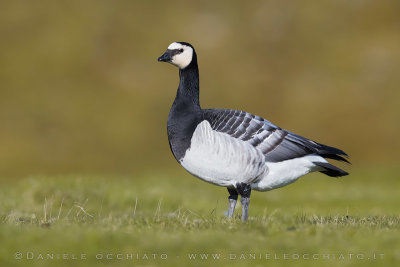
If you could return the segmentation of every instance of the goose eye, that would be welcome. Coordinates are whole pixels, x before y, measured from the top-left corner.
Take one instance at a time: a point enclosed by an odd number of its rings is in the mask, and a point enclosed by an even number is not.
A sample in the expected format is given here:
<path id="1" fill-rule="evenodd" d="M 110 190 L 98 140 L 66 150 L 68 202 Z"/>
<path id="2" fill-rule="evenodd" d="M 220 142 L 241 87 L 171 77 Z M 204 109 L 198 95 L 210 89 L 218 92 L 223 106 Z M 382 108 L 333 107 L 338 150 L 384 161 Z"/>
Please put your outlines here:
<path id="1" fill-rule="evenodd" d="M 184 50 L 183 49 L 179 49 L 179 51 L 181 54 Z"/>

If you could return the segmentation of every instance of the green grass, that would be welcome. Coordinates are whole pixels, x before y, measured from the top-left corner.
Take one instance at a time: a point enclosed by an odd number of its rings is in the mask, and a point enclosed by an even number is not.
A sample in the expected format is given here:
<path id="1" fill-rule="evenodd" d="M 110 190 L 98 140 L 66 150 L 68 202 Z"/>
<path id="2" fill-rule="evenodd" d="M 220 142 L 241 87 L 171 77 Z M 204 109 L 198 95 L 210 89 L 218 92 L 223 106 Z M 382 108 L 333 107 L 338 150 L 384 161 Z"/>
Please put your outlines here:
<path id="1" fill-rule="evenodd" d="M 261 266 L 268 264 L 276 265 L 317 266 L 349 265 L 354 266 L 393 266 L 400 263 L 400 206 L 398 168 L 381 168 L 362 171 L 353 170 L 350 176 L 340 179 L 334 179 L 318 174 L 310 175 L 287 187 L 269 192 L 253 192 L 250 207 L 250 219 L 246 224 L 241 223 L 239 215 L 229 221 L 223 216 L 227 206 L 227 190 L 204 183 L 183 172 L 142 174 L 129 177 L 83 177 L 76 175 L 53 177 L 33 177 L 12 181 L 6 179 L 0 180 L 0 266 L 67 266 L 72 264 L 84 266 L 97 265 L 122 266 L 142 265 L 147 266 L 165 265 L 169 266 L 208 265 L 230 266 L 241 265 Z M 299 255 L 310 259 L 284 259 Z M 22 252 L 22 260 L 14 259 L 17 252 Z M 202 261 L 200 254 L 208 254 L 209 259 Z M 188 259 L 191 253 L 197 253 L 196 259 Z M 220 260 L 212 259 L 213 254 L 220 254 Z M 357 259 L 357 254 L 362 254 L 365 259 Z M 87 259 L 71 259 L 83 255 Z M 47 259 L 48 253 L 53 255 L 54 259 Z M 376 255 L 377 259 L 373 260 L 373 253 L 385 255 Z M 311 259 L 313 254 L 317 254 L 318 259 Z M 133 259 L 126 259 L 127 255 L 132 255 Z M 107 254 L 114 259 L 106 260 Z M 240 204 L 235 212 L 240 213 Z M 264 259 L 268 253 L 271 259 Z M 116 259 L 117 255 L 125 259 Z"/>

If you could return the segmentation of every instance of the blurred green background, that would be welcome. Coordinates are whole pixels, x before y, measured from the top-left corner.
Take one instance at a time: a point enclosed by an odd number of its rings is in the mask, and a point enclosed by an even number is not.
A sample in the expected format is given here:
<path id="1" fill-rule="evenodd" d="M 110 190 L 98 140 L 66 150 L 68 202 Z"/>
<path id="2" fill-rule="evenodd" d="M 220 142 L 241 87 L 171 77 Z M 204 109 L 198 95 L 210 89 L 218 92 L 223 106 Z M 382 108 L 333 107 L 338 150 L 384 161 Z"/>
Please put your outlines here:
<path id="1" fill-rule="evenodd" d="M 400 1 L 246 1 L 170 1 L 1 1 L 0 8 L 0 172 L 2 177 L 18 177 L 40 174 L 79 173 L 115 173 L 128 174 L 153 169 L 166 170 L 179 168 L 169 150 L 166 133 L 166 121 L 178 84 L 178 69 L 155 61 L 172 41 L 187 41 L 195 46 L 199 59 L 201 82 L 201 103 L 203 108 L 217 107 L 241 109 L 264 117 L 284 128 L 323 143 L 339 147 L 349 153 L 354 166 L 377 165 L 385 166 L 399 164 L 400 106 Z"/>

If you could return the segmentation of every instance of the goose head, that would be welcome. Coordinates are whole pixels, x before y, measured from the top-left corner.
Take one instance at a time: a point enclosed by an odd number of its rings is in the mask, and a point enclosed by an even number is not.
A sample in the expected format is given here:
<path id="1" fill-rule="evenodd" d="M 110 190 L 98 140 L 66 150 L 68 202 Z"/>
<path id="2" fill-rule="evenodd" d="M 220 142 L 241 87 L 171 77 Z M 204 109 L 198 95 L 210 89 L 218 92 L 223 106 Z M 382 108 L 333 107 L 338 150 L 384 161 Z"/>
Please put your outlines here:
<path id="1" fill-rule="evenodd" d="M 164 54 L 158 58 L 159 63 L 160 62 L 167 62 L 172 64 L 176 66 L 180 69 L 184 69 L 188 66 L 194 61 L 195 56 L 195 52 L 193 46 L 188 43 L 182 42 L 172 42 L 168 47 L 168 48 Z"/>

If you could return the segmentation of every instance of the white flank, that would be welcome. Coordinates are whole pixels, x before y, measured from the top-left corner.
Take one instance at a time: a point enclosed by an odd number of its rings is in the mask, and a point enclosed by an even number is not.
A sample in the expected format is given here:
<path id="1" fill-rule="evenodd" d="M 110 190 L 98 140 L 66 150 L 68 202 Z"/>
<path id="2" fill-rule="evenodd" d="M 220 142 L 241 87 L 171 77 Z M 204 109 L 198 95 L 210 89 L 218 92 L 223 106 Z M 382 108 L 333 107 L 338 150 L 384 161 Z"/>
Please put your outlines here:
<path id="1" fill-rule="evenodd" d="M 187 171 L 205 181 L 222 186 L 235 186 L 237 182 L 252 183 L 257 182 L 264 174 L 267 168 L 263 153 L 248 143 L 229 136 L 229 135 L 212 130 L 209 122 L 205 120 L 198 125 L 193 134 L 190 147 L 181 161 L 181 164 Z"/>
<path id="2" fill-rule="evenodd" d="M 317 155 L 313 154 L 298 158 L 287 160 L 280 162 L 266 162 L 266 164 L 268 171 L 258 182 L 251 185 L 252 189 L 259 191 L 266 191 L 274 189 L 285 186 L 296 181 L 300 177 L 310 172 L 322 170 L 322 168 L 312 163 L 315 162 L 327 162 L 325 159 Z"/>
<path id="3" fill-rule="evenodd" d="M 172 50 L 179 49 L 183 49 L 183 52 L 175 55 L 170 62 L 174 65 L 175 65 L 181 69 L 183 69 L 189 65 L 192 60 L 193 54 L 193 49 L 189 46 L 183 45 L 179 43 L 175 42 L 171 44 L 170 44 L 168 48 L 168 49 Z"/>

